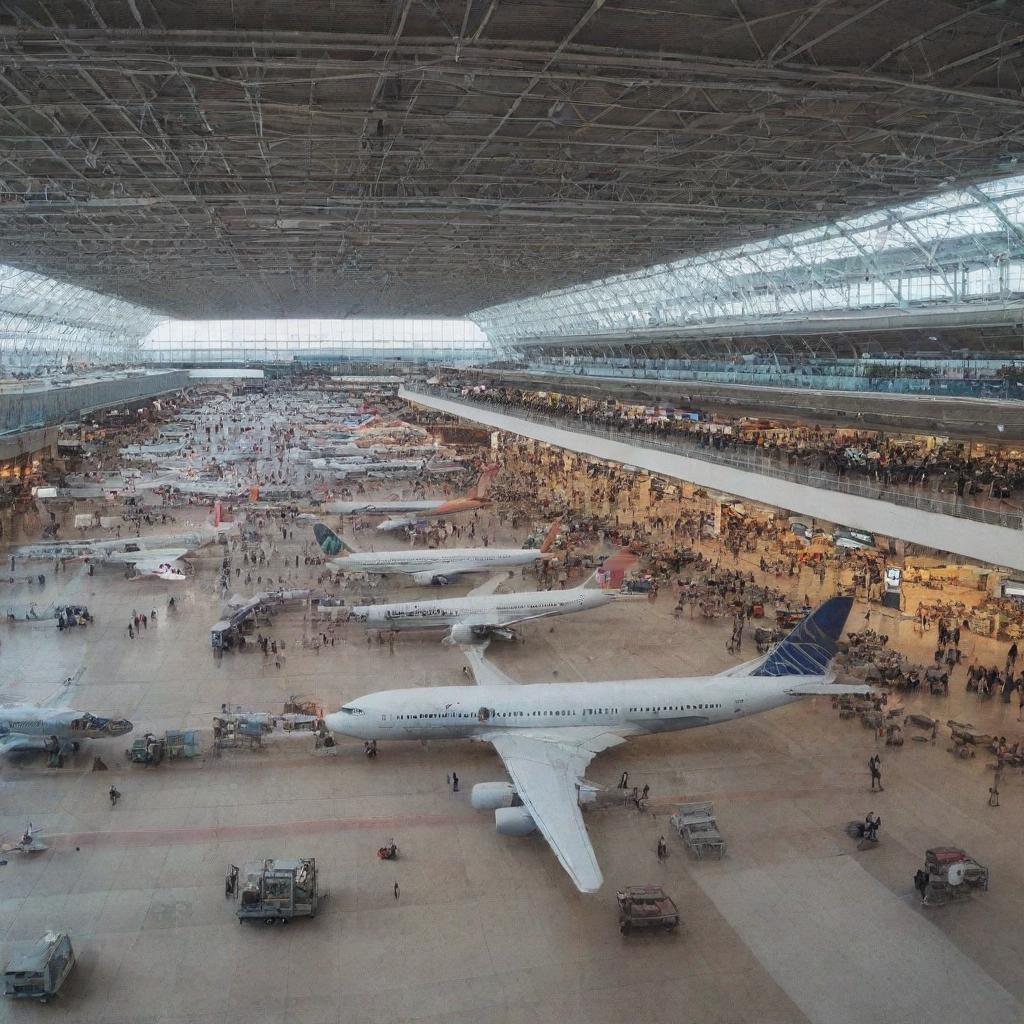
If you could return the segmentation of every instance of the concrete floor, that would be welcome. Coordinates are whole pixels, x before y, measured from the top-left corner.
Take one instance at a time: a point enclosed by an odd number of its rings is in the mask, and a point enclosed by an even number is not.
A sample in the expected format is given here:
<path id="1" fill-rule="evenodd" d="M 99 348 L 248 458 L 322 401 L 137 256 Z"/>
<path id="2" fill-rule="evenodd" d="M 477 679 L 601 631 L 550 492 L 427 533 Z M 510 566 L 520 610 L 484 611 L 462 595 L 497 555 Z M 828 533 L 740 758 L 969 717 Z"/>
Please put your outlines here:
<path id="1" fill-rule="evenodd" d="M 461 742 L 382 746 L 377 761 L 367 761 L 355 740 L 315 752 L 310 736 L 270 738 L 261 752 L 233 751 L 151 769 L 124 765 L 124 741 L 92 744 L 58 772 L 34 756 L 12 756 L 0 768 L 0 832 L 17 833 L 31 817 L 51 849 L 32 858 L 16 855 L 0 871 L 0 955 L 6 958 L 50 927 L 70 931 L 80 960 L 57 1005 L 0 1002 L 0 1020 L 60 1019 L 84 1024 L 401 1022 L 743 1022 L 964 1021 L 1006 1024 L 1024 1019 L 1024 867 L 1018 854 L 1024 815 L 1024 780 L 1015 773 L 1004 780 L 1002 808 L 987 807 L 988 757 L 954 761 L 943 741 L 888 749 L 858 723 L 841 721 L 824 698 L 721 727 L 633 740 L 594 759 L 589 777 L 611 787 L 625 768 L 632 784 L 652 786 L 650 814 L 610 805 L 586 815 L 607 884 L 596 897 L 576 893 L 542 839 L 515 840 L 495 834 L 492 817 L 468 807 L 471 784 L 505 777 L 490 746 Z M 197 558 L 198 577 L 181 587 L 76 570 L 49 579 L 45 598 L 83 599 L 97 616 L 95 627 L 59 636 L 53 624 L 0 626 L 5 683 L 0 699 L 44 697 L 57 681 L 85 667 L 71 706 L 131 717 L 139 731 L 202 726 L 208 746 L 210 719 L 223 702 L 274 711 L 289 693 L 316 694 L 330 709 L 365 692 L 402 685 L 462 682 L 460 653 L 426 636 L 367 646 L 362 626 L 339 627 L 337 645 L 319 653 L 301 648 L 302 610 L 279 613 L 271 633 L 288 644 L 282 670 L 253 651 L 214 659 L 207 636 L 222 604 L 213 592 L 215 554 Z M 728 624 L 672 618 L 670 600 L 627 602 L 526 627 L 524 644 L 493 644 L 492 657 L 509 673 L 528 682 L 707 673 L 736 661 L 724 651 Z M 267 856 L 316 856 L 329 897 L 318 917 L 283 929 L 239 925 L 222 893 L 226 867 Z M 962 906 L 922 909 L 911 884 L 928 845 L 961 844 L 993 870 L 991 891 Z M 730 851 L 722 862 L 693 862 L 672 835 L 668 862 L 659 865 L 654 848 L 675 803 L 713 798 Z M 617 886 L 661 882 L 679 903 L 685 922 L 678 935 L 619 936 L 613 897 Z M 908 703 L 1016 738 L 1024 732 L 1014 707 L 964 694 L 960 668 L 949 698 L 918 697 Z M 859 854 L 842 826 L 872 809 L 883 817 L 881 847 Z M 934 639 L 889 616 L 884 627 L 903 648 L 928 657 Z M 131 612 L 158 608 L 158 621 L 133 642 L 124 633 Z M 880 749 L 885 793 L 870 795 L 866 761 Z M 375 849 L 393 835 L 403 854 L 394 865 L 377 861 Z M 1002 660 L 1002 648 L 977 640 L 978 653 Z M 124 797 L 112 810 L 105 792 L 114 781 Z M 445 781 L 454 768 L 464 791 L 453 796 Z M 90 772 L 97 751 L 112 771 Z M 180 608 L 165 612 L 172 591 Z"/>

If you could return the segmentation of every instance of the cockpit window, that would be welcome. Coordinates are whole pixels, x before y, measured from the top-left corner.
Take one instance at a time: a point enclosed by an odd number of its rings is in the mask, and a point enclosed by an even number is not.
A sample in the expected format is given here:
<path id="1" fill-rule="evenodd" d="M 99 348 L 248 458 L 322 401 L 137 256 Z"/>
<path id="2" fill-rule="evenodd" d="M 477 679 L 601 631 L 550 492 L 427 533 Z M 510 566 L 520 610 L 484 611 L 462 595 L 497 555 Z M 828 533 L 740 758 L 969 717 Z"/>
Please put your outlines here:
<path id="1" fill-rule="evenodd" d="M 364 714 L 364 710 L 354 707 L 348 706 L 344 706 L 340 709 L 342 713 L 352 715 L 360 715 Z"/>

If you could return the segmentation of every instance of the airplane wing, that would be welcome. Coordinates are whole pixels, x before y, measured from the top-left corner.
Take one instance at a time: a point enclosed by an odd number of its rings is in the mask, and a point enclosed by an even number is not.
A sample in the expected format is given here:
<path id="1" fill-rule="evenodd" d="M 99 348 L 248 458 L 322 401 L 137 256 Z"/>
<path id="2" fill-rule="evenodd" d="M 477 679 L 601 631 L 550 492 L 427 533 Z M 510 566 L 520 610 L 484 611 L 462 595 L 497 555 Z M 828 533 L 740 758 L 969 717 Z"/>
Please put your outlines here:
<path id="1" fill-rule="evenodd" d="M 463 652 L 469 664 L 477 685 L 519 685 L 519 681 L 510 677 L 495 666 L 483 656 L 489 641 L 476 645 L 462 645 Z"/>
<path id="2" fill-rule="evenodd" d="M 74 675 L 65 680 L 49 695 L 41 701 L 33 703 L 35 707 L 51 709 L 61 709 L 67 706 L 75 690 L 85 671 L 85 667 L 80 667 Z"/>
<path id="3" fill-rule="evenodd" d="M 0 755 L 19 750 L 44 748 L 46 743 L 46 737 L 10 734 L 0 737 Z"/>
<path id="4" fill-rule="evenodd" d="M 163 549 L 147 549 L 129 552 L 120 552 L 111 554 L 107 560 L 118 564 L 134 565 L 139 573 L 153 571 L 162 565 L 174 563 L 189 553 L 190 548 L 167 548 Z"/>
<path id="5" fill-rule="evenodd" d="M 468 596 L 481 596 L 494 594 L 497 589 L 508 578 L 506 572 L 498 572 L 489 577 L 482 583 L 470 590 Z M 455 567 L 448 570 L 450 575 L 456 575 L 460 572 L 468 571 L 472 571 L 472 567 L 466 568 Z"/>
<path id="6" fill-rule="evenodd" d="M 579 785 L 587 766 L 597 752 L 622 742 L 623 738 L 598 727 L 568 727 L 559 729 L 535 730 L 520 729 L 485 733 L 480 738 L 490 741 L 501 757 L 520 798 L 565 870 L 581 892 L 594 892 L 601 888 L 603 878 L 579 807 Z"/>
<path id="7" fill-rule="evenodd" d="M 169 557 L 174 552 L 161 552 L 157 558 L 150 552 L 146 552 L 145 557 L 133 563 L 137 576 L 156 576 L 165 580 L 180 581 L 186 578 L 183 568 L 176 557 Z"/>
<path id="8" fill-rule="evenodd" d="M 483 629 L 487 628 L 498 629 L 524 622 L 549 616 L 555 613 L 547 610 L 532 613 L 520 614 L 509 612 L 479 613 L 471 614 L 459 619 L 457 625 L 463 625 Z"/>

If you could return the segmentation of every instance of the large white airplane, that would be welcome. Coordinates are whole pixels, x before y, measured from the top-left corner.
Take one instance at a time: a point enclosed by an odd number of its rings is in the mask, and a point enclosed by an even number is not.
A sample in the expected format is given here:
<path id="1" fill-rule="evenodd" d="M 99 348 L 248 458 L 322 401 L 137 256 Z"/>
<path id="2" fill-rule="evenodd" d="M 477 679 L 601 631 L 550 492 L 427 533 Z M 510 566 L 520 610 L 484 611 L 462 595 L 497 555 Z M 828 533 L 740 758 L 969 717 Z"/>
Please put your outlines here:
<path id="1" fill-rule="evenodd" d="M 516 634 L 509 628 L 518 623 L 539 618 L 572 613 L 602 606 L 616 599 L 616 593 L 588 587 L 584 584 L 572 589 L 553 591 L 526 591 L 503 595 L 487 595 L 472 593 L 464 597 L 352 607 L 350 620 L 365 623 L 371 629 L 405 630 L 447 628 L 446 642 L 466 644 L 478 642 L 493 635 L 512 640 Z"/>
<path id="2" fill-rule="evenodd" d="M 465 648 L 478 685 L 428 687 L 377 692 L 348 703 L 324 720 L 330 731 L 367 740 L 403 739 L 416 740 L 465 738 L 493 743 L 512 781 L 480 783 L 473 787 L 470 800 L 475 809 L 493 810 L 498 833 L 522 837 L 539 829 L 579 891 L 594 892 L 602 886 L 603 878 L 581 814 L 581 806 L 595 801 L 599 787 L 585 779 L 586 768 L 597 753 L 623 742 L 626 737 L 714 725 L 777 708 L 806 696 L 869 692 L 868 685 L 835 685 L 829 668 L 854 599 L 847 597 L 831 598 L 807 617 L 770 653 L 714 676 L 601 682 L 520 684 L 486 661 L 480 648 Z"/>
<path id="3" fill-rule="evenodd" d="M 381 574 L 395 573 L 408 574 L 418 584 L 446 585 L 463 574 L 498 569 L 510 569 L 534 564 L 547 558 L 560 526 L 560 521 L 553 523 L 539 549 L 481 547 L 426 550 L 401 550 L 378 552 L 360 552 L 322 523 L 316 523 L 313 528 L 314 535 L 322 551 L 329 556 L 335 556 L 344 549 L 347 553 L 340 557 L 333 557 L 329 565 L 335 571 L 376 573 Z"/>
<path id="4" fill-rule="evenodd" d="M 15 751 L 38 749 L 62 756 L 72 750 L 77 750 L 82 739 L 98 739 L 121 736 L 132 731 L 133 725 L 129 720 L 99 717 L 90 713 L 66 708 L 72 690 L 70 680 L 42 702 L 0 706 L 0 755 Z"/>

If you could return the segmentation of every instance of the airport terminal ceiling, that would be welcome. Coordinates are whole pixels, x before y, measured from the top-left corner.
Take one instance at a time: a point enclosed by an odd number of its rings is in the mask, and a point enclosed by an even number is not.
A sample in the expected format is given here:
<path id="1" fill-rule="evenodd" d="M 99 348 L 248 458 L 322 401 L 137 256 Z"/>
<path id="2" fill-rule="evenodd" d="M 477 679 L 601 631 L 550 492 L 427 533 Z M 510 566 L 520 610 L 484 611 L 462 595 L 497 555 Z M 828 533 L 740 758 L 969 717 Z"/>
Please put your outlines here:
<path id="1" fill-rule="evenodd" d="M 5 152 L 0 251 L 5 262 L 176 318 L 451 316 L 652 265 L 784 234 L 1019 170 L 1023 12 L 1015 3 L 944 0 L 854 0 L 800 4 L 755 0 L 661 3 L 440 0 L 330 5 L 302 2 L 29 1 L 4 6 L 0 123 Z"/>

